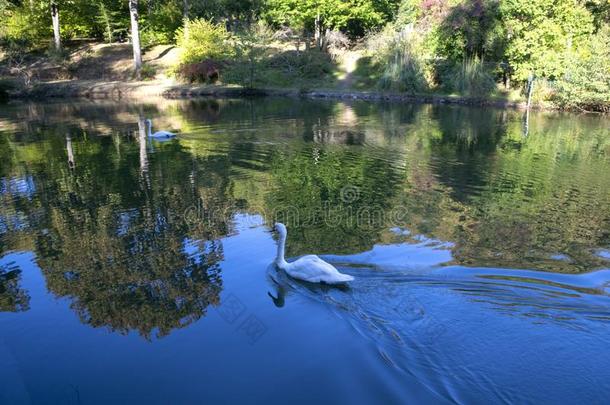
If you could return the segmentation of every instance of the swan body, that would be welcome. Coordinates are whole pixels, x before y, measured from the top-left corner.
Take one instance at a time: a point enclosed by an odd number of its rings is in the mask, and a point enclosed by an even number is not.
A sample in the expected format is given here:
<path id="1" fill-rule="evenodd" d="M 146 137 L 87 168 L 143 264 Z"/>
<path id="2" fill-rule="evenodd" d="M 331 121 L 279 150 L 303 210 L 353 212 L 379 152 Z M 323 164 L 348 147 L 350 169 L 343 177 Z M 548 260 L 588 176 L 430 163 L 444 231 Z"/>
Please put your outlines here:
<path id="1" fill-rule="evenodd" d="M 174 133 L 166 131 L 160 131 L 153 133 L 152 132 L 152 121 L 148 118 L 146 121 L 148 125 L 148 137 L 156 139 L 165 139 L 177 137 Z"/>
<path id="2" fill-rule="evenodd" d="M 285 225 L 277 223 L 274 228 L 280 234 L 280 241 L 278 245 L 277 257 L 275 262 L 278 268 L 282 269 L 290 276 L 296 279 L 313 283 L 339 284 L 355 280 L 352 276 L 341 273 L 332 265 L 315 255 L 310 255 L 302 257 L 291 263 L 286 262 L 284 257 L 287 232 Z"/>

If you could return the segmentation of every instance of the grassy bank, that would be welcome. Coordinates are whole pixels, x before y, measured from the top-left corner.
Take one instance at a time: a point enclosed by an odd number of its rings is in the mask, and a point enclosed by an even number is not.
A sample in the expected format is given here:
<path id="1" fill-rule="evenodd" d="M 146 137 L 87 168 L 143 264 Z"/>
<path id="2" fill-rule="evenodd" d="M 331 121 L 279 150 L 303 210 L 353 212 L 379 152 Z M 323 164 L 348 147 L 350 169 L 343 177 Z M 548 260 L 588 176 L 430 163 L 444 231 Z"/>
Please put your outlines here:
<path id="1" fill-rule="evenodd" d="M 212 80 L 197 78 L 190 80 L 179 74 L 180 52 L 176 45 L 159 45 L 150 47 L 144 51 L 144 80 L 135 81 L 133 77 L 131 48 L 129 44 L 103 44 L 94 42 L 76 41 L 68 44 L 61 58 L 42 51 L 32 52 L 24 55 L 19 69 L 11 68 L 4 57 L 0 63 L 0 100 L 29 98 L 37 99 L 77 97 L 139 100 L 150 97 L 182 98 L 203 96 L 236 97 L 251 95 L 354 99 L 445 104 L 481 105 L 505 108 L 525 108 L 526 100 L 518 88 L 510 91 L 493 87 L 490 91 L 473 93 L 467 88 L 462 92 L 450 92 L 441 86 L 413 91 L 391 85 L 383 85 L 387 67 L 370 57 L 364 49 L 344 49 L 322 52 L 316 49 L 300 49 L 293 44 L 272 41 L 253 64 L 226 61 L 218 65 L 218 76 Z M 552 109 L 556 107 L 538 96 L 534 96 L 534 108 Z M 548 88 L 538 87 L 542 93 Z"/>
<path id="2" fill-rule="evenodd" d="M 0 97 L 45 99 L 50 98 L 73 97 L 126 99 L 138 100 L 147 97 L 164 97 L 175 98 L 205 96 L 232 96 L 255 95 L 342 98 L 407 102 L 452 103 L 522 108 L 524 100 L 514 94 L 504 93 L 492 94 L 482 97 L 436 92 L 407 93 L 378 87 L 379 73 L 371 64 L 370 58 L 364 57 L 361 51 L 345 50 L 332 55 L 315 50 L 299 50 L 277 43 L 269 48 L 264 63 L 258 63 L 253 77 L 244 77 L 244 68 L 230 64 L 224 65 L 217 80 L 213 83 L 189 82 L 177 76 L 178 50 L 174 45 L 159 45 L 147 49 L 144 54 L 146 80 L 133 81 L 131 51 L 130 46 L 126 44 L 111 45 L 88 42 L 74 42 L 68 46 L 64 56 L 60 58 L 50 56 L 42 52 L 34 52 L 26 55 L 20 69 L 10 69 L 6 63 L 0 63 Z"/>

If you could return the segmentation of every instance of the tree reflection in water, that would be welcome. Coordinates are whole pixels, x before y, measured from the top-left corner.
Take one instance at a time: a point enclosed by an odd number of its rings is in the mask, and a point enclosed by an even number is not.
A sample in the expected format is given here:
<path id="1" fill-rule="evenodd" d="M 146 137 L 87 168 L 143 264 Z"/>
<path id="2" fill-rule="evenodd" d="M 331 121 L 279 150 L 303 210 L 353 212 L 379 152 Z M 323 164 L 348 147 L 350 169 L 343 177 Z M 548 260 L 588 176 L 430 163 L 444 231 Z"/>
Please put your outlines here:
<path id="1" fill-rule="evenodd" d="M 29 310 L 30 298 L 28 294 L 24 289 L 20 288 L 21 274 L 21 270 L 8 265 L 6 266 L 0 266 L 0 312 L 18 312 Z"/>
<path id="2" fill-rule="evenodd" d="M 610 137 L 604 123 L 597 118 L 532 114 L 528 138 L 523 138 L 521 115 L 508 111 L 417 105 L 391 106 L 369 103 L 347 103 L 270 99 L 180 101 L 138 106 L 114 104 L 34 104 L 30 109 L 11 107 L 2 112 L 0 144 L 0 175 L 5 186 L 0 196 L 0 247 L 4 250 L 34 250 L 52 293 L 71 299 L 72 306 L 85 323 L 122 332 L 137 331 L 144 336 L 163 336 L 204 316 L 209 305 L 217 305 L 223 286 L 220 265 L 224 257 L 222 238 L 232 233 L 232 218 L 236 213 L 264 214 L 267 221 L 286 220 L 291 228 L 288 256 L 310 253 L 351 254 L 369 250 L 377 243 L 413 242 L 417 234 L 453 243 L 452 254 L 457 264 L 581 273 L 608 264 L 593 252 L 610 246 L 610 178 L 601 174 L 610 171 Z M 179 140 L 153 145 L 146 138 L 142 119 L 148 116 L 181 133 Z M 19 273 L 4 272 L 2 286 L 13 294 L 3 307 L 27 309 L 19 289 Z M 397 225 L 412 233 L 397 236 L 388 230 Z M 345 198 L 346 186 L 356 191 L 355 198 Z M 275 304 L 282 305 L 280 296 L 272 292 Z"/>

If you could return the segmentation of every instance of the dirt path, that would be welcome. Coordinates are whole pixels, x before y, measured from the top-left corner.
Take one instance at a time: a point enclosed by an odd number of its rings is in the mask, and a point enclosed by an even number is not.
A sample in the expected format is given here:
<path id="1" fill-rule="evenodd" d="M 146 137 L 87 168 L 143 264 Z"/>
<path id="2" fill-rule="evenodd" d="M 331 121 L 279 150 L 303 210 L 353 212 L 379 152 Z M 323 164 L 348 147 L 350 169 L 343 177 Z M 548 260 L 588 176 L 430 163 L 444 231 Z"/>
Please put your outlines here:
<path id="1" fill-rule="evenodd" d="M 356 51 L 347 51 L 342 57 L 340 66 L 344 74 L 339 79 L 339 87 L 342 89 L 348 89 L 352 88 L 353 83 L 354 79 L 354 73 L 357 67 L 357 63 L 361 56 L 360 52 Z"/>

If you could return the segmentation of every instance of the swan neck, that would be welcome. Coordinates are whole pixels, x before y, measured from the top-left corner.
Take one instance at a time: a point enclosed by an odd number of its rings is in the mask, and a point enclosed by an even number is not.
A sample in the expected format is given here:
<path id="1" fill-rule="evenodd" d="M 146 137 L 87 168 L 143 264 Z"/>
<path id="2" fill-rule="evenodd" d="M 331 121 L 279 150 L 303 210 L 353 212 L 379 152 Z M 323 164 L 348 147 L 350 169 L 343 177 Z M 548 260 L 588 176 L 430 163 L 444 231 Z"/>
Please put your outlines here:
<path id="1" fill-rule="evenodd" d="M 280 268 L 284 268 L 288 263 L 285 260 L 285 247 L 286 239 L 287 237 L 286 232 L 280 232 L 280 239 L 278 245 L 277 255 L 276 259 L 276 263 Z"/>

